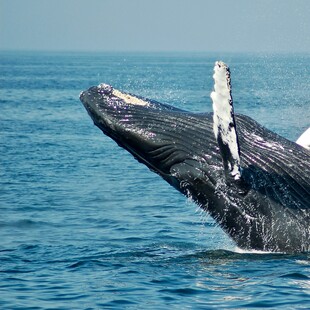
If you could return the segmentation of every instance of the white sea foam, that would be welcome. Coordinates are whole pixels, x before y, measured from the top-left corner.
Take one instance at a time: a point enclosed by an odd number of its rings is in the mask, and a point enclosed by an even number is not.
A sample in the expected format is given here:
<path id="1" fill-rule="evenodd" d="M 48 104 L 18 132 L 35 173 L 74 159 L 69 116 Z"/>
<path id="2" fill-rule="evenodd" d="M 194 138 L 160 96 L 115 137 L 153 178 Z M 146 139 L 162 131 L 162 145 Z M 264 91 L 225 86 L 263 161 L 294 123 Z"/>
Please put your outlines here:
<path id="1" fill-rule="evenodd" d="M 284 254 L 280 252 L 263 251 L 257 250 L 248 250 L 242 249 L 238 247 L 235 247 L 233 251 L 237 253 L 244 254 Z"/>

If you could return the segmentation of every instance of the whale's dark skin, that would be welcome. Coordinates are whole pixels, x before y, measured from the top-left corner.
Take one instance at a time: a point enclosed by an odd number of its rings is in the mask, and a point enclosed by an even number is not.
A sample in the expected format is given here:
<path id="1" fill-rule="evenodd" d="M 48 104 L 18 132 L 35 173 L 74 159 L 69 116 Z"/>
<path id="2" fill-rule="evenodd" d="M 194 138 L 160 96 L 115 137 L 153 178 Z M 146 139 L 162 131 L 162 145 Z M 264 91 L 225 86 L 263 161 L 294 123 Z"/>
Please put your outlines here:
<path id="1" fill-rule="evenodd" d="M 310 152 L 302 147 L 268 130 L 247 116 L 235 114 L 236 127 L 239 141 L 242 173 L 241 180 L 230 180 L 223 168 L 223 160 L 213 132 L 212 113 L 192 113 L 150 100 L 142 98 L 146 105 L 129 103 L 125 100 L 113 94 L 113 87 L 99 85 L 81 93 L 80 98 L 95 125 L 130 153 L 139 161 L 147 166 L 179 191 L 190 197 L 203 209 L 209 213 L 222 228 L 235 242 L 241 249 L 292 253 L 310 251 Z"/>

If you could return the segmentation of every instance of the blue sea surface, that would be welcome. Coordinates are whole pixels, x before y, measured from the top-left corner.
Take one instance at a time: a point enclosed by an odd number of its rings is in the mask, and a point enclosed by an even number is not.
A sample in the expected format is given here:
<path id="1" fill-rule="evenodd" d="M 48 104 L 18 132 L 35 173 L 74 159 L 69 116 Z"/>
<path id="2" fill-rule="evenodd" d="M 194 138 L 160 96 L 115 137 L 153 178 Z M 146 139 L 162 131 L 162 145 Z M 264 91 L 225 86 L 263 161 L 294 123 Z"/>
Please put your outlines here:
<path id="1" fill-rule="evenodd" d="M 270 129 L 291 140 L 296 140 L 310 125 L 310 54 L 289 55 L 181 53 L 84 53 L 0 52 L 0 59 L 0 277 L 0 309 L 242 309 L 310 309 L 310 254 L 245 253 L 239 250 L 210 217 L 118 146 L 95 127 L 79 100 L 79 92 L 102 82 L 111 84 L 118 89 L 147 97 L 191 111 L 212 111 L 210 93 L 213 86 L 213 63 L 220 58 L 231 66 L 235 112 L 248 115 Z"/>

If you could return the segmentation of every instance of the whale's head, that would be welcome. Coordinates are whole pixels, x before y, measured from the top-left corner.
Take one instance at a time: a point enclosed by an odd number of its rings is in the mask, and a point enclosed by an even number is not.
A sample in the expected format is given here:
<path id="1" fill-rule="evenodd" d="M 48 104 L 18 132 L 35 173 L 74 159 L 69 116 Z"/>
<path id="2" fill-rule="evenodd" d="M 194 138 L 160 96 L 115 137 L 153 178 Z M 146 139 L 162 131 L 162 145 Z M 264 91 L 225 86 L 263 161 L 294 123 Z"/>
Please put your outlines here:
<path id="1" fill-rule="evenodd" d="M 119 91 L 106 84 L 100 84 L 81 93 L 80 99 L 91 117 L 95 125 L 101 129 L 103 133 L 110 137 L 122 147 L 134 155 L 134 157 L 159 174 L 172 185 L 185 192 L 187 184 L 183 182 L 184 178 L 180 174 L 185 173 L 190 174 L 199 168 L 209 169 L 209 175 L 204 176 L 207 185 L 214 189 L 216 178 L 212 172 L 217 165 L 220 171 L 221 161 L 212 129 L 212 114 L 204 114 L 200 116 L 196 114 L 186 113 L 179 109 L 154 101 Z"/>

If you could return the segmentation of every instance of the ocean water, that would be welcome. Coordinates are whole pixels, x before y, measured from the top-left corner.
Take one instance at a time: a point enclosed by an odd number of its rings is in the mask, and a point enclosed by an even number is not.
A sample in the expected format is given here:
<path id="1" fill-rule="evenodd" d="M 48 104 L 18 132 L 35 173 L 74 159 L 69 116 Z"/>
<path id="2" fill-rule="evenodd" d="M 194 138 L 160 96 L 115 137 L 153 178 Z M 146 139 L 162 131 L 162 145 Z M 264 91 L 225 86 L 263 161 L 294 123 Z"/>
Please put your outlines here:
<path id="1" fill-rule="evenodd" d="M 256 309 L 310 309 L 310 257 L 308 253 L 295 255 L 246 252 L 239 251 L 214 221 L 192 203 L 120 148 L 93 125 L 79 100 L 79 92 L 104 81 L 122 90 L 141 95 L 191 111 L 211 111 L 210 93 L 213 85 L 213 61 L 221 59 L 231 66 L 235 112 L 246 114 L 285 137 L 294 141 L 310 124 L 310 55 L 209 54 L 159 53 L 155 54 L 131 53 L 68 53 L 0 52 L 0 61 L 0 309 Z"/>

